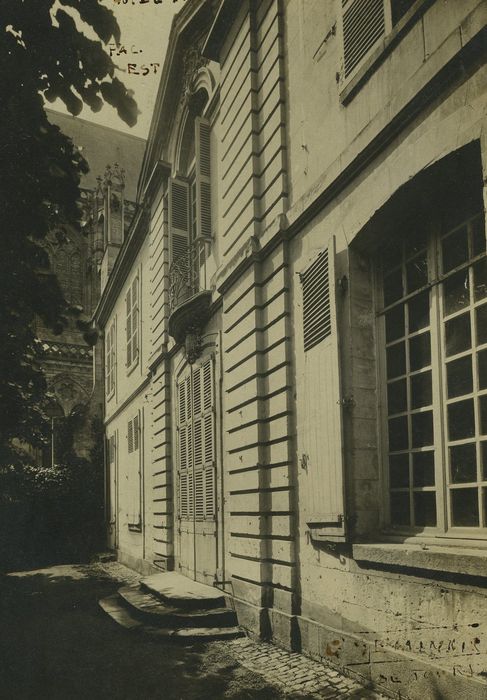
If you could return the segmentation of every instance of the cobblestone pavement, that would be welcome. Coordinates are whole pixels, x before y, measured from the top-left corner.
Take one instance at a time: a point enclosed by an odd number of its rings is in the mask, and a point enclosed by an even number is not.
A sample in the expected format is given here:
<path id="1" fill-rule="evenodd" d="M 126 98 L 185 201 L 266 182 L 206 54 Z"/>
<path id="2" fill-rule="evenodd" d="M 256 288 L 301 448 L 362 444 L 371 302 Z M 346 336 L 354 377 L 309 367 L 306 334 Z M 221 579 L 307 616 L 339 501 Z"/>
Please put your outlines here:
<path id="1" fill-rule="evenodd" d="M 281 690 L 283 698 L 320 698 L 326 700 L 353 698 L 355 700 L 387 700 L 386 696 L 365 688 L 358 682 L 347 677 L 331 666 L 310 659 L 301 654 L 282 649 L 272 644 L 245 637 L 229 641 L 210 643 L 213 648 L 229 654 L 242 666 L 260 675 L 268 682 Z M 116 562 L 109 562 L 94 565 L 108 576 L 126 583 L 135 584 L 142 578 L 139 574 Z"/>
<path id="2" fill-rule="evenodd" d="M 273 644 L 254 640 L 249 638 L 240 638 L 227 643 L 217 642 L 213 644 L 218 645 L 225 644 L 225 650 L 233 656 L 242 666 L 262 675 L 269 682 L 282 689 L 283 697 L 296 698 L 321 698 L 326 700 L 352 698 L 359 700 L 386 700 L 385 696 L 364 688 L 362 684 L 347 677 L 332 667 L 310 659 L 299 653 L 291 652 L 277 647 Z"/>

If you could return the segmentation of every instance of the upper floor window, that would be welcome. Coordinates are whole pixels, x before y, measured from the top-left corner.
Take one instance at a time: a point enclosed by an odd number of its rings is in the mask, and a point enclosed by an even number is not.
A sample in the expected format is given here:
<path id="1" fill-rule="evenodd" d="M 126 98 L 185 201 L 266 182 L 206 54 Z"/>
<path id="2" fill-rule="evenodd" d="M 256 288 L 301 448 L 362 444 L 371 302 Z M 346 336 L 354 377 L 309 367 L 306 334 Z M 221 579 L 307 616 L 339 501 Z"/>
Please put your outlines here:
<path id="1" fill-rule="evenodd" d="M 109 398 L 114 394 L 115 390 L 116 364 L 116 321 L 114 319 L 108 328 L 105 338 L 105 388 L 107 397 Z"/>
<path id="2" fill-rule="evenodd" d="M 180 162 L 182 173 L 181 177 L 170 178 L 168 196 L 169 208 L 170 248 L 171 268 L 170 272 L 171 286 L 171 303 L 175 306 L 205 287 L 204 265 L 208 255 L 212 234 L 210 162 L 210 125 L 203 117 L 197 117 L 186 125 Z"/>
<path id="3" fill-rule="evenodd" d="M 414 4 L 418 0 L 342 0 L 342 19 L 344 50 L 344 76 L 346 80 L 353 75 L 365 59 L 384 36 L 388 34 Z"/>
<path id="4" fill-rule="evenodd" d="M 389 494 L 390 524 L 397 528 L 460 536 L 485 536 L 487 525 L 487 268 L 484 214 L 480 212 L 456 225 L 426 226 L 420 231 L 409 230 L 399 243 L 395 241 L 383 254 L 380 263 L 379 282 L 382 307 L 379 312 L 383 352 L 384 453 Z"/>
<path id="5" fill-rule="evenodd" d="M 137 274 L 128 288 L 126 296 L 126 365 L 128 369 L 132 368 L 138 361 L 139 351 L 139 275 Z"/>

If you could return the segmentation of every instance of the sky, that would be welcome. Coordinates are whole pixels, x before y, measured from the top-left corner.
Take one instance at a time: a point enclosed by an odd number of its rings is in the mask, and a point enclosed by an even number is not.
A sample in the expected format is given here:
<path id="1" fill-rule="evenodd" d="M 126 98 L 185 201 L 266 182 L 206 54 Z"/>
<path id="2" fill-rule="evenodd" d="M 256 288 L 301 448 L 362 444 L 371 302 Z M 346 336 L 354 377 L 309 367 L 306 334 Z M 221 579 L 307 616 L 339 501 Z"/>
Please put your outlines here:
<path id="1" fill-rule="evenodd" d="M 112 51 L 112 59 L 118 67 L 115 75 L 123 81 L 128 89 L 133 90 L 140 112 L 137 124 L 130 129 L 119 117 L 111 106 L 105 105 L 100 112 L 94 114 L 86 104 L 78 117 L 145 138 L 147 137 L 163 64 L 169 32 L 173 15 L 183 7 L 184 0 L 163 0 L 157 4 L 152 0 L 121 0 L 102 0 L 104 4 L 112 9 L 118 21 L 121 31 L 121 47 L 117 50 L 114 44 L 107 47 L 107 51 Z M 46 104 L 50 108 L 66 113 L 63 103 L 58 100 L 51 104 Z M 129 69 L 128 63 L 136 65 Z M 93 36 L 87 31 L 88 36 Z"/>

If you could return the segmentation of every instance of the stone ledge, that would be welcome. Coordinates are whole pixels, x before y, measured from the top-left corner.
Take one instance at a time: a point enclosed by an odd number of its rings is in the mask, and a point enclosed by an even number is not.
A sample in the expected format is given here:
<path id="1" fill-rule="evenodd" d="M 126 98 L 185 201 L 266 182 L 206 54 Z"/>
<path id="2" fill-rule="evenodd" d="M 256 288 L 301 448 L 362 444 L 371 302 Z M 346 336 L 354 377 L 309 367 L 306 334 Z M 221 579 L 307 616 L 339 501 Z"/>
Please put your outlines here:
<path id="1" fill-rule="evenodd" d="M 425 545 L 426 546 L 397 543 L 375 543 L 373 544 L 353 544 L 352 549 L 352 558 L 358 562 L 369 562 L 386 566 L 393 566 L 444 572 L 487 578 L 487 551 L 482 549 Z"/>

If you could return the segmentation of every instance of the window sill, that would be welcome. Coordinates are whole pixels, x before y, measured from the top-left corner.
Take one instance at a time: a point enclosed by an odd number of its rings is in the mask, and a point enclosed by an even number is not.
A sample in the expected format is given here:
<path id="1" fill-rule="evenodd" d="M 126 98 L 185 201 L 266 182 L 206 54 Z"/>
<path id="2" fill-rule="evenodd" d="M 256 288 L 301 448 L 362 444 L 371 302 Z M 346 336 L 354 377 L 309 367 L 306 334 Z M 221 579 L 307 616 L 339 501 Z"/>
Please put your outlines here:
<path id="1" fill-rule="evenodd" d="M 352 545 L 352 554 L 354 559 L 359 562 L 367 562 L 389 566 L 427 570 L 487 578 L 487 550 L 479 548 L 463 548 L 448 546 L 390 543 L 367 544 Z"/>
<path id="2" fill-rule="evenodd" d="M 375 49 L 371 49 L 371 53 L 351 76 L 346 79 L 342 84 L 339 94 L 339 98 L 341 103 L 346 106 L 360 90 L 404 36 L 434 2 L 434 0 L 418 0 L 384 38 Z"/>
<path id="3" fill-rule="evenodd" d="M 135 360 L 134 360 L 130 366 L 126 366 L 127 374 L 129 377 L 138 365 L 139 363 L 139 358 L 138 354 Z"/>

